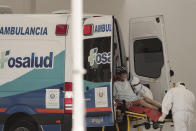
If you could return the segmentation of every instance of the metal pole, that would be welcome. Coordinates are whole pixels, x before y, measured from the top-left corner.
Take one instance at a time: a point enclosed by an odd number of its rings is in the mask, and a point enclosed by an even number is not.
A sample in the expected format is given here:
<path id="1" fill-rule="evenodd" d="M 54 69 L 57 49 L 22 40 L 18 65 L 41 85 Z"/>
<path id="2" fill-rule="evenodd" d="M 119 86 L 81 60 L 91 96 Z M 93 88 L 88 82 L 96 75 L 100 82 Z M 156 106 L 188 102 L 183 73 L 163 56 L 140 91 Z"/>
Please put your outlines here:
<path id="1" fill-rule="evenodd" d="M 82 35 L 83 37 L 82 28 L 83 8 L 83 0 L 72 0 L 72 38 L 72 43 L 73 61 L 73 67 L 72 71 L 73 75 L 73 91 L 74 95 L 73 100 L 74 98 L 73 105 L 73 117 L 72 122 L 73 120 L 73 126 L 72 131 L 84 131 L 85 129 L 84 119 L 85 115 L 84 104 L 84 99 L 83 80 L 83 76 L 84 72 L 83 65 L 83 40 Z"/>

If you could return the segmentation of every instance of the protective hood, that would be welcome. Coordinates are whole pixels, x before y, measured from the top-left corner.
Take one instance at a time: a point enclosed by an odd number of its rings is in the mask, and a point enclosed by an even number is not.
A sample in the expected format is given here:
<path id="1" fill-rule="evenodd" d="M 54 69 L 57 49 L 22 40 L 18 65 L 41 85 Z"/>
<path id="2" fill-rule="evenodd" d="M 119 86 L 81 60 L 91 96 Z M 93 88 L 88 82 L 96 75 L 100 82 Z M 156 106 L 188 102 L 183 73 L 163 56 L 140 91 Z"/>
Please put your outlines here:
<path id="1" fill-rule="evenodd" d="M 131 84 L 134 89 L 135 93 L 138 93 L 142 88 L 142 84 L 140 84 L 140 82 L 139 78 L 138 78 L 134 76 L 131 82 Z"/>
<path id="2" fill-rule="evenodd" d="M 138 78 L 134 76 L 131 82 L 131 85 L 134 86 L 138 85 L 140 82 L 139 78 Z"/>
<path id="3" fill-rule="evenodd" d="M 177 82 L 175 87 L 185 87 L 186 88 L 185 84 L 182 82 Z"/>

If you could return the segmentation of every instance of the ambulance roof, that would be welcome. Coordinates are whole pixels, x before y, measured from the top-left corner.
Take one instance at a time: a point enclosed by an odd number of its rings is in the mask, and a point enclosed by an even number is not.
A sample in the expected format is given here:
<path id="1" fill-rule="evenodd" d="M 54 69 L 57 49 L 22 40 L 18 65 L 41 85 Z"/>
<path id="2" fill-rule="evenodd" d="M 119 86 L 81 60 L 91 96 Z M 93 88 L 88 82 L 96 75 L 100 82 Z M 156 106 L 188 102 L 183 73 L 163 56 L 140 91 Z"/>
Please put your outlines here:
<path id="1" fill-rule="evenodd" d="M 71 11 L 69 10 L 60 10 L 52 12 L 54 14 L 71 14 Z M 101 16 L 107 16 L 102 14 L 98 14 L 92 13 L 94 14 L 90 13 L 85 13 L 84 16 L 84 18 L 90 17 Z"/>

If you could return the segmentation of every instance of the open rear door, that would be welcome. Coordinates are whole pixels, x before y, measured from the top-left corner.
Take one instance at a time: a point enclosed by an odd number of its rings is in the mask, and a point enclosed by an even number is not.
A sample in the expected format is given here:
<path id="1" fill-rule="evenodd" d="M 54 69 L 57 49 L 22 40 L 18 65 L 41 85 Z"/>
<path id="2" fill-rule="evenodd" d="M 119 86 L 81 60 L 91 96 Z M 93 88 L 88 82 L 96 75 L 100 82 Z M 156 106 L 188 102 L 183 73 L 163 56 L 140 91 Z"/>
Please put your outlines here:
<path id="1" fill-rule="evenodd" d="M 163 16 L 159 15 L 161 16 L 156 16 L 140 18 L 136 18 L 130 19 L 130 51 L 129 50 L 130 56 L 130 68 L 132 75 L 137 77 L 140 79 L 142 84 L 144 84 L 150 88 L 154 96 L 154 99 L 160 102 L 161 102 L 163 98 L 165 93 L 170 86 L 170 73 L 169 62 L 167 54 L 167 47 L 165 39 L 164 24 Z"/>
<path id="2" fill-rule="evenodd" d="M 86 104 L 86 112 L 87 110 L 86 119 L 86 123 L 87 127 L 96 127 L 109 126 L 113 125 L 114 121 L 113 119 L 112 100 L 112 76 L 111 72 L 112 68 L 112 35 L 113 21 L 112 16 L 103 16 L 97 17 L 99 16 L 95 17 L 92 17 L 84 19 L 84 34 L 85 32 L 84 41 L 84 68 L 85 68 L 87 72 L 84 76 L 84 88 Z"/>

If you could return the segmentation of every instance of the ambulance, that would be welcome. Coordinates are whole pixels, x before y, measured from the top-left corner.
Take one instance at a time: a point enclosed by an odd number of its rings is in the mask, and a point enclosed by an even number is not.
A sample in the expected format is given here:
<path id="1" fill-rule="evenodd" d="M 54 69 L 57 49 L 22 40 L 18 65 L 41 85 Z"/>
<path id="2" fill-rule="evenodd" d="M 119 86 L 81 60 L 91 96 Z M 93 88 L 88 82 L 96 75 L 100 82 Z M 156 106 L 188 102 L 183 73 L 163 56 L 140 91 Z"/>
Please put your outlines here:
<path id="1" fill-rule="evenodd" d="M 71 14 L 63 12 L 53 14 L 8 14 L 0 15 L 1 22 L 0 23 L 0 131 L 70 131 L 72 126 L 72 106 L 73 96 L 72 79 L 71 34 Z M 169 71 L 164 30 L 163 21 L 163 16 L 156 16 L 145 18 L 137 18 L 130 21 L 130 53 L 129 62 L 125 54 L 125 49 L 117 20 L 113 16 L 88 14 L 84 16 L 83 21 L 84 67 L 87 72 L 84 76 L 84 90 L 86 109 L 86 127 L 92 127 L 113 126 L 115 121 L 115 114 L 113 109 L 112 88 L 114 82 L 113 78 L 117 67 L 121 66 L 125 66 L 129 63 L 127 67 L 130 71 L 130 75 L 135 75 L 141 78 L 142 82 L 148 85 L 155 95 L 155 99 L 161 100 L 165 94 L 162 92 L 169 88 Z"/>

